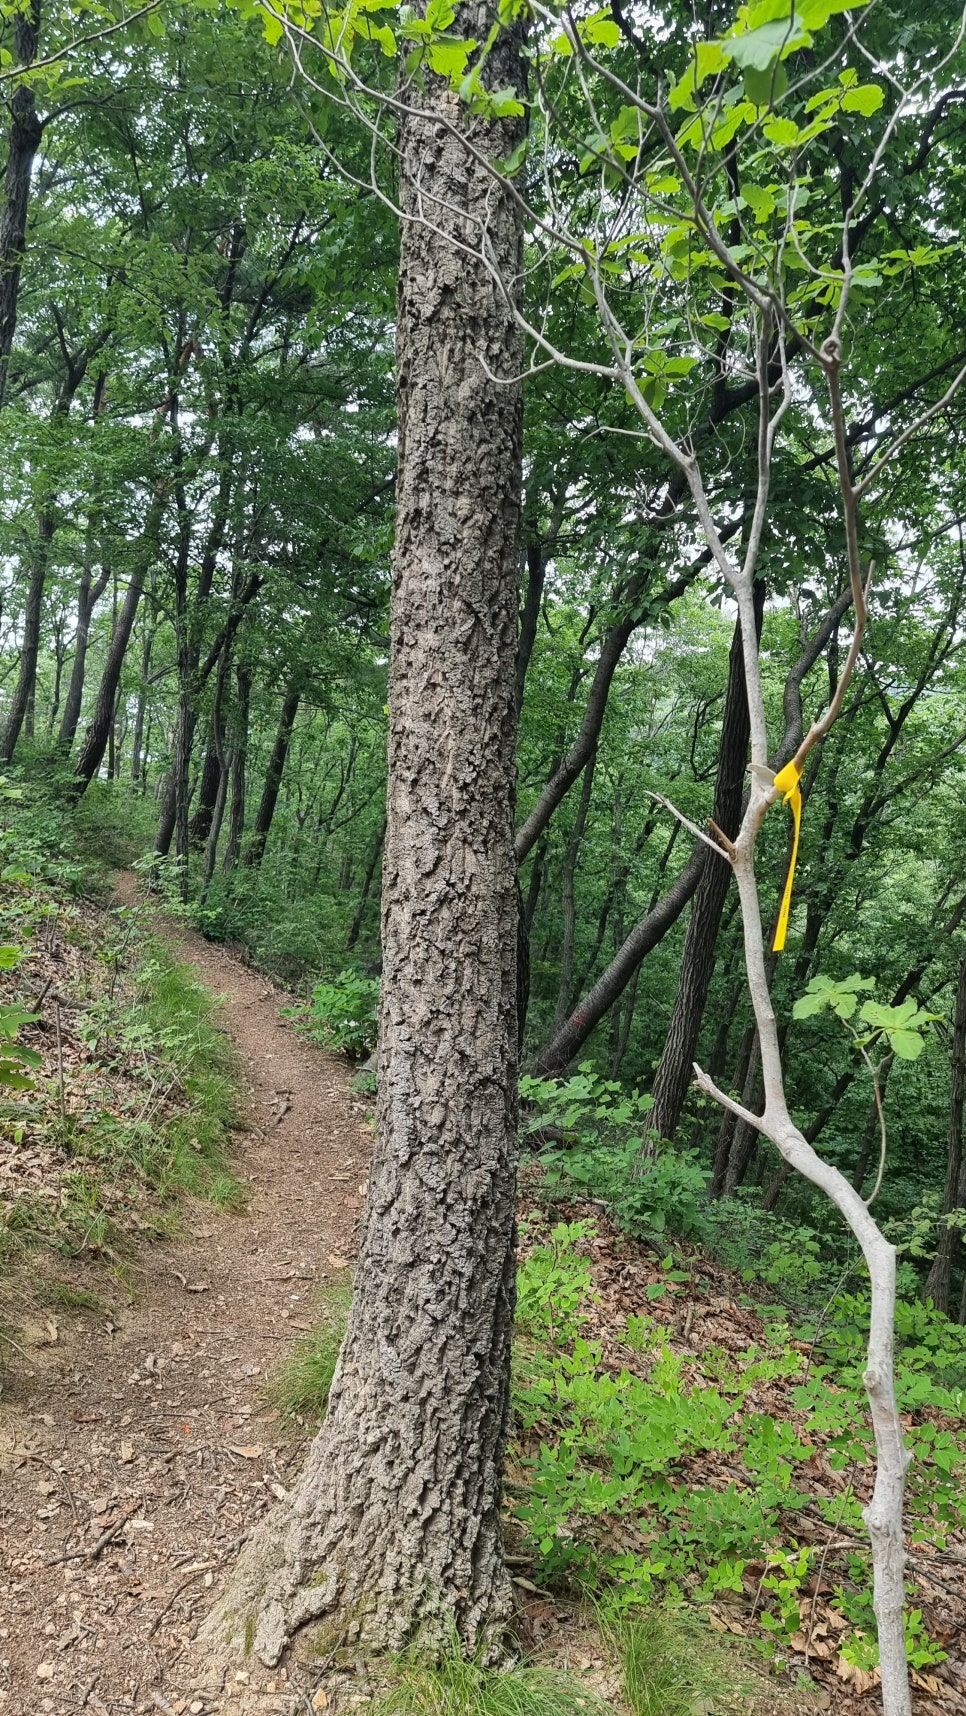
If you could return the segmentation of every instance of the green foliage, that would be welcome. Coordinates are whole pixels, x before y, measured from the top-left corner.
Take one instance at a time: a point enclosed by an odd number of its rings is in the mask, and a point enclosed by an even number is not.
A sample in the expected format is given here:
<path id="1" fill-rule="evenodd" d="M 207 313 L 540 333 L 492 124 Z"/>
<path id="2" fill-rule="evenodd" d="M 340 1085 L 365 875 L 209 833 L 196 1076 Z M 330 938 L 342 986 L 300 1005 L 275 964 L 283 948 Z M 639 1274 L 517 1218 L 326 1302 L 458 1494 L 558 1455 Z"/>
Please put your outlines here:
<path id="1" fill-rule="evenodd" d="M 19 1030 L 25 1025 L 36 1021 L 36 1015 L 17 1005 L 0 1005 L 0 1087 L 12 1090 L 28 1091 L 35 1087 L 26 1069 L 35 1069 L 41 1065 L 41 1057 L 34 1051 L 17 1041 Z"/>
<path id="2" fill-rule="evenodd" d="M 875 982 L 857 974 L 837 982 L 818 974 L 810 980 L 806 992 L 793 1006 L 793 1017 L 800 1019 L 812 1017 L 829 1008 L 847 1024 L 858 1011 L 858 1018 L 870 1027 L 867 1033 L 858 1032 L 849 1024 L 857 1044 L 865 1048 L 877 1043 L 903 1060 L 912 1061 L 918 1059 L 925 1045 L 923 1028 L 941 1016 L 921 1008 L 911 997 L 893 1007 L 867 999 L 858 1007 L 858 992 L 872 988 Z"/>
<path id="3" fill-rule="evenodd" d="M 577 1193 L 602 1199 L 623 1228 L 638 1236 L 661 1236 L 666 1231 L 688 1237 L 698 1237 L 706 1231 L 704 1194 L 710 1175 L 695 1153 L 676 1150 L 659 1140 L 645 1123 L 653 1100 L 596 1074 L 589 1062 L 565 1082 L 524 1076 L 519 1084 L 526 1117 L 524 1135 L 539 1134 L 550 1128 L 564 1139 L 541 1150 L 540 1158 L 545 1168 L 545 1190 L 550 1197 Z"/>
<path id="4" fill-rule="evenodd" d="M 559 1671 L 540 1665 L 524 1663 L 502 1669 L 485 1666 L 485 1646 L 478 1658 L 467 1660 L 455 1639 L 451 1649 L 437 1662 L 428 1662 L 416 1646 L 392 1665 L 393 1687 L 371 1706 L 377 1716 L 591 1716 L 607 1708 L 591 1688 Z"/>
<path id="5" fill-rule="evenodd" d="M 321 1314 L 312 1332 L 299 1341 L 270 1380 L 265 1391 L 267 1401 L 284 1419 L 299 1425 L 317 1426 L 324 1417 L 330 1389 L 346 1328 L 352 1297 L 351 1286 L 333 1285 L 322 1294 Z"/>
<path id="6" fill-rule="evenodd" d="M 735 1196 L 715 1201 L 708 1209 L 708 1249 L 727 1266 L 738 1270 L 746 1282 L 763 1284 L 773 1289 L 783 1308 L 801 1312 L 814 1306 L 823 1306 L 842 1279 L 842 1261 L 809 1223 L 764 1210 L 753 1191 L 739 1191 Z"/>
<path id="7" fill-rule="evenodd" d="M 342 1051 L 352 1061 L 363 1060 L 374 1050 L 377 1041 L 379 986 L 378 981 L 346 968 L 333 980 L 320 982 L 313 987 L 311 1001 L 304 1007 L 287 1010 L 301 1032 L 329 1050 Z"/>
<path id="8" fill-rule="evenodd" d="M 729 1707 L 750 1689 L 738 1671 L 735 1659 L 718 1644 L 698 1616 L 681 1607 L 657 1606 L 647 1613 L 613 1604 L 599 1606 L 602 1638 L 620 1663 L 625 1700 L 633 1716 L 693 1716 L 696 1711 L 712 1712 L 724 1703 Z"/>
<path id="9" fill-rule="evenodd" d="M 77 1037 L 87 1047 L 94 1071 L 123 1073 L 128 1096 L 122 1103 L 92 1100 L 63 1110 L 56 1093 L 35 1082 L 30 1107 L 17 1110 L 16 1128 L 22 1136 L 29 1127 L 62 1161 L 59 1201 L 21 1193 L 5 1208 L 0 1236 L 0 1256 L 9 1259 L 44 1240 L 70 1256 L 84 1252 L 117 1256 L 124 1248 L 131 1225 L 161 1232 L 170 1224 L 164 1205 L 174 1210 L 183 1195 L 202 1196 L 222 1209 L 239 1207 L 244 1191 L 229 1165 L 227 1151 L 238 1104 L 234 1051 L 213 1020 L 215 1001 L 163 943 L 146 940 L 141 912 L 117 907 L 108 921 L 111 926 L 96 948 L 107 977 L 99 993 L 73 1016 Z M 54 899 L 49 882 L 35 885 L 41 904 Z M 160 1201 L 153 1209 L 144 1209 L 145 1188 Z"/>
<path id="10" fill-rule="evenodd" d="M 588 1332 L 599 1324 L 589 1252 L 594 1236 L 591 1222 L 559 1223 L 535 1245 L 527 1232 L 518 1282 L 518 1328 L 514 1375 L 514 1405 L 524 1486 L 512 1491 L 514 1512 L 527 1531 L 542 1581 L 567 1578 L 606 1597 L 615 1612 L 633 1615 L 662 1594 L 677 1602 L 690 1595 L 704 1604 L 726 1593 L 757 1593 L 756 1614 L 765 1647 L 799 1632 L 801 1598 L 814 1571 L 815 1549 L 796 1543 L 788 1521 L 814 1504 L 810 1460 L 819 1442 L 834 1472 L 870 1461 L 872 1446 L 861 1377 L 869 1305 L 859 1297 L 838 1297 L 821 1323 L 769 1345 L 735 1354 L 706 1349 L 698 1363 L 671 1350 L 663 1326 L 637 1313 L 608 1334 L 608 1349 Z M 899 1387 L 904 1411 L 930 1409 L 961 1414 L 964 1395 L 954 1388 L 964 1361 L 966 1336 L 923 1306 L 900 1306 Z M 914 1540 L 931 1541 L 966 1523 L 963 1501 L 966 1457 L 954 1432 L 926 1419 L 909 1432 L 915 1456 L 910 1475 L 909 1508 Z M 837 1606 L 854 1623 L 853 1648 L 874 1653 L 868 1556 L 858 1551 L 850 1563 L 849 1607 Z M 858 1503 L 849 1486 L 816 1504 L 832 1529 L 864 1532 Z M 791 1417 L 760 1411 L 759 1393 L 774 1385 L 789 1391 Z M 728 1471 L 726 1484 L 696 1478 L 696 1463 Z M 622 1369 L 615 1362 L 615 1342 L 637 1356 Z M 807 1364 L 800 1343 L 812 1341 Z M 926 1637 L 916 1648 L 937 1649 Z"/>

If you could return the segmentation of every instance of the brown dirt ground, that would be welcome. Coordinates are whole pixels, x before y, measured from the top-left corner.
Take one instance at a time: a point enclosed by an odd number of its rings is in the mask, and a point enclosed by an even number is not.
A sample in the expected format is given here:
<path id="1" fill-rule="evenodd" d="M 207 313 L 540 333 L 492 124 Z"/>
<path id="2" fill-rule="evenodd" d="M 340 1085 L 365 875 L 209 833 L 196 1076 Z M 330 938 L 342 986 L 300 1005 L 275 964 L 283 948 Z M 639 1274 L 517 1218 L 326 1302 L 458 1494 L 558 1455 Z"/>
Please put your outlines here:
<path id="1" fill-rule="evenodd" d="M 279 1020 L 280 993 L 216 947 L 180 927 L 173 935 L 203 981 L 223 999 L 222 1020 L 237 1049 L 247 1098 L 233 1166 L 249 1190 L 245 1212 L 225 1215 L 199 1203 L 188 1209 L 183 1239 L 140 1251 L 130 1296 L 112 1288 L 96 1265 L 70 1265 L 70 1283 L 96 1291 L 105 1312 L 53 1315 L 22 1288 L 15 1349 L 7 1354 L 0 1405 L 0 1709 L 4 1716 L 73 1716 L 77 1713 L 238 1710 L 240 1698 L 267 1712 L 307 1707 L 285 1675 L 252 1674 L 218 1702 L 191 1692 L 198 1668 L 186 1651 L 215 1584 L 244 1535 L 290 1480 L 300 1454 L 259 1400 L 263 1381 L 312 1321 L 313 1302 L 320 1288 L 344 1276 L 352 1257 L 370 1147 L 364 1105 L 349 1092 L 346 1063 L 298 1040 Z M 97 1555 L 93 1547 L 112 1526 L 119 1529 Z"/>

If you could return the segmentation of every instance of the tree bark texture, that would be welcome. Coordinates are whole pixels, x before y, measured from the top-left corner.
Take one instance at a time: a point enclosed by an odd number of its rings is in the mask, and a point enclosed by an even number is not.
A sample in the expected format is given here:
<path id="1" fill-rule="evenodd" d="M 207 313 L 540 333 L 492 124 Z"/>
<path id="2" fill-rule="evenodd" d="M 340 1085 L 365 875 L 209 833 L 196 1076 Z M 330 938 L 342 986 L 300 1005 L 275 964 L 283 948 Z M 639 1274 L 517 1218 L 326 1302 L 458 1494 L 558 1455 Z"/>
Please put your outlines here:
<path id="1" fill-rule="evenodd" d="M 34 161 L 43 136 L 43 124 L 37 112 L 33 86 L 22 83 L 14 92 L 9 104 L 10 119 L 3 204 L 0 214 L 0 408 L 4 402 L 17 318 L 20 279 L 25 246 L 29 201 Z M 25 68 L 31 65 L 37 53 L 41 13 L 40 0 L 32 0 L 32 4 L 14 19 L 14 50 L 19 64 Z"/>
<path id="2" fill-rule="evenodd" d="M 456 96 L 429 75 L 418 102 L 438 119 L 405 118 L 399 139 L 402 221 L 397 336 L 399 479 L 391 626 L 388 811 L 382 894 L 383 971 L 377 1128 L 353 1306 L 324 1425 L 293 1495 L 256 1533 L 204 1637 L 241 1639 L 254 1622 L 253 1650 L 273 1665 L 296 1628 L 324 1616 L 340 1638 L 445 1649 L 455 1630 L 468 1650 L 484 1643 L 509 1615 L 512 1599 L 501 1546 L 502 1471 L 509 1417 L 509 1360 L 513 1311 L 517 1021 L 517 908 L 513 834 L 515 687 L 521 472 L 521 390 L 486 378 L 520 374 L 522 346 L 506 295 L 470 253 L 482 239 L 512 294 L 522 270 L 521 228 L 514 202 L 460 144 L 465 131 L 485 154 L 504 158 L 522 135 L 520 121 L 473 119 Z M 500 35 L 486 65 L 494 86 L 522 85 L 519 42 L 509 29 Z M 460 29 L 483 41 L 495 12 L 472 2 L 460 8 Z"/>
<path id="3" fill-rule="evenodd" d="M 723 858 L 706 863 L 692 905 L 676 999 L 653 1087 L 654 1104 L 649 1122 L 661 1138 L 674 1138 L 693 1073 L 693 1060 L 713 972 L 720 923 L 731 882 L 730 864 Z M 740 627 L 736 627 L 731 650 L 712 816 L 715 823 L 730 839 L 736 838 L 740 824 L 750 730 Z M 756 615 L 760 629 L 764 603 L 764 583 L 756 585 Z"/>

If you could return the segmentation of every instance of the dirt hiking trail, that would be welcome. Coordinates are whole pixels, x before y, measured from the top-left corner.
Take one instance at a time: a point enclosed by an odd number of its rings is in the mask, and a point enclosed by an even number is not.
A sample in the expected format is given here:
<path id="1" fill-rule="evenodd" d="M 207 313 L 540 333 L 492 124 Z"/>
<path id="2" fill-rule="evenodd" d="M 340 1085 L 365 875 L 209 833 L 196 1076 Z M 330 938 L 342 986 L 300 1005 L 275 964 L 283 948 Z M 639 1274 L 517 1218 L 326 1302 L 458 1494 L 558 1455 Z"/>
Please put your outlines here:
<path id="1" fill-rule="evenodd" d="M 295 1477 L 302 1450 L 284 1437 L 259 1396 L 266 1377 L 311 1324 L 318 1290 L 348 1275 L 364 1196 L 370 1138 L 362 1101 L 351 1094 L 346 1063 L 300 1040 L 279 1020 L 282 992 L 189 929 L 166 927 L 165 937 L 221 1002 L 221 1022 L 237 1048 L 244 1105 L 232 1165 L 249 1192 L 246 1209 L 231 1215 L 194 1202 L 186 1211 L 181 1240 L 143 1246 L 133 1264 L 130 1295 L 114 1290 L 104 1269 L 75 1262 L 57 1272 L 96 1293 L 105 1310 L 75 1314 L 34 1309 L 19 1349 L 5 1354 L 0 1401 L 0 1716 L 95 1716 L 309 1710 L 317 1675 L 296 1666 L 271 1674 L 254 1663 L 220 1694 L 202 1693 L 190 1642 L 245 1534 Z M 122 877 L 118 889 L 126 898 L 132 880 Z"/>

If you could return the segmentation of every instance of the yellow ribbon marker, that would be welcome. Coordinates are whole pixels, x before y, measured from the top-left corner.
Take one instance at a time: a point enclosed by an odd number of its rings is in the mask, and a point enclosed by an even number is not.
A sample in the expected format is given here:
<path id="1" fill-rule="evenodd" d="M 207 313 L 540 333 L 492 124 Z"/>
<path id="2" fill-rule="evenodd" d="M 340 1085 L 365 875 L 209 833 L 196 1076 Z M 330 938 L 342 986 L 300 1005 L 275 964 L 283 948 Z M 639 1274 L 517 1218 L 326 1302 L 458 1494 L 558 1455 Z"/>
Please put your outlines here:
<path id="1" fill-rule="evenodd" d="M 774 786 L 784 794 L 784 804 L 790 805 L 794 822 L 794 832 L 792 850 L 772 951 L 782 951 L 785 946 L 794 878 L 800 841 L 802 802 L 800 787 L 801 767 L 791 760 L 774 776 Z"/>

